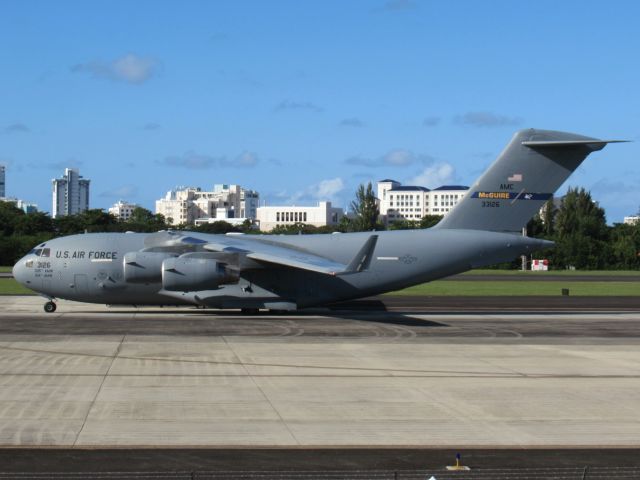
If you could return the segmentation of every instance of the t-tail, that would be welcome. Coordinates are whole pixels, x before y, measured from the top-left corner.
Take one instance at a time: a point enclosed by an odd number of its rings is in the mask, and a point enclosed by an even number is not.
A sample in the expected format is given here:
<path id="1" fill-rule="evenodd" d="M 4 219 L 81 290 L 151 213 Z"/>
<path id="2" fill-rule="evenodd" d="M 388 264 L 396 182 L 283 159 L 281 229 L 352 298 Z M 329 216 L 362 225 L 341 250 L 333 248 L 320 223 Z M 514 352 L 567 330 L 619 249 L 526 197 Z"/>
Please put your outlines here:
<path id="1" fill-rule="evenodd" d="M 504 150 L 486 172 L 479 178 L 460 202 L 436 227 L 442 229 L 460 229 L 483 230 L 502 232 L 519 232 L 540 209 L 545 202 L 552 198 L 556 191 L 591 152 L 601 150 L 607 143 L 620 142 L 620 140 L 602 140 L 565 132 L 531 129 L 518 131 Z"/>

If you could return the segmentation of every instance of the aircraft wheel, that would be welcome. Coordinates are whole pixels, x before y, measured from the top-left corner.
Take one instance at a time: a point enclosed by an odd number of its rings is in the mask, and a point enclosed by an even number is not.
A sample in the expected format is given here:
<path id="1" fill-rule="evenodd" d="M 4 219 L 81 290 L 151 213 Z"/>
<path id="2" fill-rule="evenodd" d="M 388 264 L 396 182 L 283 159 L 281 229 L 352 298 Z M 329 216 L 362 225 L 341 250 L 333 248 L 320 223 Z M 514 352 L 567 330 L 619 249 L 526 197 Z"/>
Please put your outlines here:
<path id="1" fill-rule="evenodd" d="M 55 312 L 57 307 L 55 303 L 51 301 L 48 302 L 44 304 L 44 311 L 47 313 L 51 313 Z"/>

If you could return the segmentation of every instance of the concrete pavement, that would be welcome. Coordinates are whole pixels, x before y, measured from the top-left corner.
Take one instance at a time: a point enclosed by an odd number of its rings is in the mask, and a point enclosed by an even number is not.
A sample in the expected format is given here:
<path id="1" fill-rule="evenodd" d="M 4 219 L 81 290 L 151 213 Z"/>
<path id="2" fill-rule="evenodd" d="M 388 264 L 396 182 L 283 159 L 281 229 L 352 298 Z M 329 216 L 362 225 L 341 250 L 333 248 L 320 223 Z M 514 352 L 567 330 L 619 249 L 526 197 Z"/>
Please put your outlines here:
<path id="1" fill-rule="evenodd" d="M 524 314 L 446 314 L 383 312 L 342 312 L 250 317 L 229 313 L 217 315 L 190 309 L 109 309 L 105 307 L 61 302 L 55 315 L 41 312 L 42 299 L 35 297 L 1 297 L 0 302 L 0 444 L 7 446 L 64 446 L 68 447 L 137 446 L 416 446 L 486 447 L 503 446 L 638 446 L 640 442 L 640 313 Z"/>

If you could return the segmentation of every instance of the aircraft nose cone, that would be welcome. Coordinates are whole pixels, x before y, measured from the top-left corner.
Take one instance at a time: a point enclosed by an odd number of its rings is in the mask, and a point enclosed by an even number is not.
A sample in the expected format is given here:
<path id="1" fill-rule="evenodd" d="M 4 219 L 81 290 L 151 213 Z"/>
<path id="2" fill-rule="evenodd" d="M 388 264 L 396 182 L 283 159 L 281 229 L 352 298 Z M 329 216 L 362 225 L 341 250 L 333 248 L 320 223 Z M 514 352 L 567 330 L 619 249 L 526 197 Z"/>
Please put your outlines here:
<path id="1" fill-rule="evenodd" d="M 15 280 L 22 284 L 24 283 L 24 266 L 22 265 L 23 261 L 24 260 L 20 260 L 14 265 L 12 270 L 12 274 Z"/>

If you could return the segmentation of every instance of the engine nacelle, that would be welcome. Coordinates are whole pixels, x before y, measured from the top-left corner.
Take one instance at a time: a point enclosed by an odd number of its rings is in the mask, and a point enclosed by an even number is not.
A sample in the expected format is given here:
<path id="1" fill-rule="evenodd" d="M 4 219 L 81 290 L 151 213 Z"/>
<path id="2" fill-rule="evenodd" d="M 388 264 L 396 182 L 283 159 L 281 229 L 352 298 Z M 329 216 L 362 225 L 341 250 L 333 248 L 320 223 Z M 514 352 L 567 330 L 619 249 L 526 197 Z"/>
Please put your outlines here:
<path id="1" fill-rule="evenodd" d="M 216 289 L 220 284 L 229 283 L 234 283 L 238 281 L 238 277 L 228 270 L 225 264 L 212 259 L 193 257 L 178 257 L 165 259 L 162 265 L 162 285 L 165 290 L 176 291 L 195 291 Z"/>
<path id="2" fill-rule="evenodd" d="M 176 256 L 172 254 L 163 252 L 129 252 L 124 255 L 123 264 L 124 278 L 127 283 L 149 283 L 160 282 L 162 279 L 162 264 L 164 260 Z"/>

